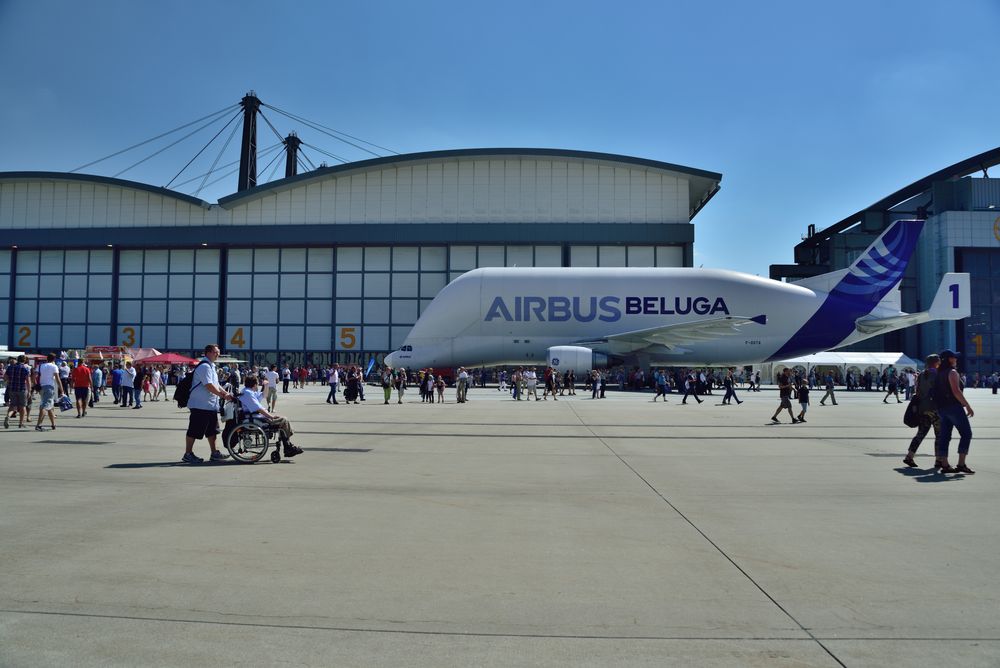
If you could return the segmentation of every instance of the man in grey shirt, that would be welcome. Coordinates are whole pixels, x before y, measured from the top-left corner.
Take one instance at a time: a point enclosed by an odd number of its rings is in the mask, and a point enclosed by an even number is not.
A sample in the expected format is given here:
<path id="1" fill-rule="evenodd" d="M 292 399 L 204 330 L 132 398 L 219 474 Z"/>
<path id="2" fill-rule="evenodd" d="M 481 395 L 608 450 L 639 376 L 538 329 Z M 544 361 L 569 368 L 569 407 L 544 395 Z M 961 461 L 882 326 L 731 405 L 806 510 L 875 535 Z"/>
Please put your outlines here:
<path id="1" fill-rule="evenodd" d="M 185 453 L 181 461 L 192 464 L 205 461 L 193 453 L 193 447 L 196 440 L 207 438 L 211 452 L 210 459 L 214 461 L 224 460 L 229 456 L 220 452 L 216 445 L 216 437 L 219 432 L 218 419 L 220 397 L 232 401 L 234 396 L 221 389 L 214 363 L 221 353 L 217 344 L 210 344 L 204 348 L 205 355 L 193 372 L 192 387 L 188 402 L 188 407 L 190 411 L 189 424 L 186 436 Z"/>

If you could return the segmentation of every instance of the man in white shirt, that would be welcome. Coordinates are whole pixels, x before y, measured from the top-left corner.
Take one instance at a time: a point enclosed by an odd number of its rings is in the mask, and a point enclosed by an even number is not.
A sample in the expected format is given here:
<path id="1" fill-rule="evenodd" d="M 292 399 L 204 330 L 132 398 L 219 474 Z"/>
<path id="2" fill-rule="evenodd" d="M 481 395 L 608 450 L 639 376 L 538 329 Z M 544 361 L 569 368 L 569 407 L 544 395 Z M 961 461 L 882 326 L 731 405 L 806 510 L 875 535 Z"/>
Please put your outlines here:
<path id="1" fill-rule="evenodd" d="M 234 396 L 221 389 L 214 363 L 221 353 L 217 345 L 211 344 L 205 347 L 205 355 L 199 362 L 193 373 L 191 392 L 188 401 L 188 407 L 190 411 L 189 424 L 186 434 L 185 453 L 181 461 L 193 464 L 205 461 L 193 453 L 193 447 L 196 440 L 207 438 L 211 452 L 210 458 L 213 462 L 228 458 L 216 448 L 216 437 L 219 432 L 218 423 L 219 397 L 232 401 Z"/>
<path id="2" fill-rule="evenodd" d="M 524 372 L 524 379 L 527 385 L 526 400 L 532 396 L 538 401 L 540 400 L 537 394 L 537 375 L 533 368 L 530 368 Z"/>
<path id="3" fill-rule="evenodd" d="M 136 374 L 136 370 L 133 366 L 131 361 L 126 361 L 123 371 L 121 389 L 122 395 L 120 405 L 123 408 L 131 406 L 135 400 L 134 389 Z"/>
<path id="4" fill-rule="evenodd" d="M 334 366 L 328 370 L 328 384 L 330 388 L 326 402 L 329 404 L 338 404 L 337 397 L 339 390 L 340 379 L 339 364 L 334 364 Z"/>
<path id="5" fill-rule="evenodd" d="M 266 382 L 266 401 L 269 412 L 275 409 L 277 398 L 277 384 L 279 379 L 279 375 L 277 371 L 277 366 L 272 364 L 269 369 L 263 372 L 263 376 Z"/>
<path id="6" fill-rule="evenodd" d="M 283 444 L 285 457 L 292 457 L 302 453 L 302 449 L 292 444 L 290 440 L 293 433 L 290 423 L 286 418 L 272 413 L 265 409 L 261 400 L 261 393 L 257 388 L 257 378 L 250 374 L 245 381 L 245 388 L 240 397 L 240 402 L 243 410 L 247 413 L 256 421 L 264 422 L 279 429 L 279 443 Z"/>
<path id="7" fill-rule="evenodd" d="M 47 357 L 47 362 L 42 364 L 38 370 L 38 380 L 41 390 L 41 396 L 40 409 L 35 431 L 43 431 L 42 424 L 45 413 L 47 412 L 52 430 L 56 429 L 54 417 L 54 405 L 57 395 L 60 399 L 63 394 L 63 386 L 61 381 L 59 369 L 54 362 L 56 356 L 50 352 Z"/>
<path id="8" fill-rule="evenodd" d="M 458 372 L 457 395 L 457 403 L 463 403 L 467 401 L 467 393 L 469 378 L 468 372 L 464 367 L 460 367 Z"/>
<path id="9" fill-rule="evenodd" d="M 153 392 L 152 401 L 158 401 L 158 397 L 160 393 L 160 384 L 163 379 L 163 377 L 159 368 L 154 366 L 151 379 L 151 385 Z"/>

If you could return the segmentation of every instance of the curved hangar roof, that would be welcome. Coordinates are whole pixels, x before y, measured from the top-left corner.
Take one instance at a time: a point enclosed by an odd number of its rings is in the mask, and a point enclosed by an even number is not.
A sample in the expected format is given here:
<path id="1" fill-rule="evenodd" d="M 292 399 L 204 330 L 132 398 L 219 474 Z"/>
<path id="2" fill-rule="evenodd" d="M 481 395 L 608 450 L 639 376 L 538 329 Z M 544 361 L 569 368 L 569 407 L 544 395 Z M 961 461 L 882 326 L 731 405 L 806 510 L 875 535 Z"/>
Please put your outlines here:
<path id="1" fill-rule="evenodd" d="M 331 224 L 335 223 L 520 222 L 688 223 L 719 189 L 722 174 L 646 159 L 612 154 L 553 149 L 487 148 L 425 152 L 391 156 L 322 168 L 221 198 L 217 206 L 175 191 L 121 179 L 57 172 L 0 172 L 0 228 L 121 227 L 219 225 Z"/>

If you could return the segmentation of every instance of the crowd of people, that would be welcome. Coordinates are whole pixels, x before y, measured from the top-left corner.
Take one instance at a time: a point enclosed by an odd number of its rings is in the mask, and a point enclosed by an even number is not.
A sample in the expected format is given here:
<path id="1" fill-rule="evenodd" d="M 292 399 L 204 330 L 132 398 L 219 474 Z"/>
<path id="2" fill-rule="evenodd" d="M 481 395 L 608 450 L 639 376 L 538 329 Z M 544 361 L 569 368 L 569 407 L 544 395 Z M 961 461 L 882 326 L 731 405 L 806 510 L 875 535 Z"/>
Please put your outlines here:
<path id="1" fill-rule="evenodd" d="M 127 408 L 142 409 L 142 401 L 157 401 L 168 396 L 166 386 L 170 372 L 168 366 L 134 364 L 130 361 L 89 361 L 82 359 L 71 360 L 51 353 L 44 360 L 32 365 L 24 354 L 0 363 L 0 377 L 3 383 L 5 412 L 3 428 L 9 428 L 13 419 L 17 419 L 17 427 L 22 428 L 31 424 L 33 406 L 36 396 L 39 402 L 39 411 L 34 427 L 37 431 L 44 431 L 44 419 L 47 415 L 50 428 L 55 429 L 54 409 L 58 400 L 62 411 L 76 408 L 76 418 L 86 418 L 88 410 L 107 397 L 110 390 L 114 405 Z"/>
<path id="2" fill-rule="evenodd" d="M 140 409 L 143 403 L 168 398 L 167 384 L 180 383 L 191 373 L 190 425 L 186 435 L 185 462 L 196 463 L 203 461 L 192 453 L 195 441 L 208 437 L 212 460 L 227 458 L 217 447 L 219 399 L 239 401 L 246 413 L 271 425 L 280 433 L 287 457 L 303 452 L 291 443 L 292 426 L 275 411 L 280 393 L 321 383 L 329 385 L 328 404 L 365 402 L 366 383 L 381 384 L 384 403 L 402 403 L 407 390 L 415 387 L 422 403 L 444 403 L 446 386 L 455 385 L 457 403 L 468 402 L 468 389 L 494 382 L 499 392 L 508 392 L 512 400 L 558 401 L 559 396 L 575 396 L 578 384 L 595 399 L 603 399 L 611 381 L 622 391 L 655 391 L 653 401 L 667 402 L 669 393 L 680 395 L 682 405 L 691 397 L 699 404 L 715 390 L 724 389 L 721 405 L 741 404 L 736 388 L 760 392 L 760 373 L 738 368 L 674 369 L 593 369 L 579 380 L 573 370 L 560 372 L 550 366 L 485 369 L 433 369 L 377 368 L 367 376 L 359 365 L 307 365 L 215 366 L 220 350 L 212 344 L 196 367 L 134 364 L 131 360 L 86 362 L 52 354 L 32 366 L 24 354 L 0 363 L 5 410 L 4 427 L 9 428 L 15 419 L 19 429 L 34 424 L 34 430 L 56 429 L 55 408 L 63 412 L 75 409 L 77 418 L 86 418 L 88 411 L 110 393 L 113 406 Z M 949 350 L 927 357 L 925 371 L 887 369 L 879 373 L 847 374 L 843 381 L 835 370 L 805 372 L 802 368 L 786 368 L 775 377 L 779 403 L 770 421 L 778 425 L 780 413 L 786 412 L 792 423 L 805 423 L 813 388 L 825 390 L 819 405 L 837 405 L 836 388 L 842 385 L 847 391 L 884 390 L 883 403 L 913 401 L 918 427 L 903 463 L 915 467 L 914 454 L 932 428 L 935 433 L 935 469 L 945 473 L 974 473 L 966 463 L 972 433 L 969 419 L 974 413 L 962 391 L 967 385 L 967 377 L 956 370 L 956 354 Z M 971 387 L 990 387 L 995 395 L 1000 385 L 1000 373 L 973 376 Z M 954 468 L 949 462 L 949 444 L 953 430 L 959 431 L 958 462 Z M 39 405 L 37 417 L 32 414 L 36 394 Z"/>

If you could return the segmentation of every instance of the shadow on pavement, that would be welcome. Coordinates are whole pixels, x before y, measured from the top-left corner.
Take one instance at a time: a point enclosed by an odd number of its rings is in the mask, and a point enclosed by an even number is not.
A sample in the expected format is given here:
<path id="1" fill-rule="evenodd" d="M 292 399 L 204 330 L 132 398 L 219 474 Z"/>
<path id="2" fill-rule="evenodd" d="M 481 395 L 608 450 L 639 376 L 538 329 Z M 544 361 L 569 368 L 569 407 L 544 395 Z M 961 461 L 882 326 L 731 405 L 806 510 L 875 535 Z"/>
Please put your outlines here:
<path id="1" fill-rule="evenodd" d="M 199 464 L 189 464 L 182 461 L 160 462 L 125 463 L 115 464 L 111 464 L 105 467 L 107 469 L 133 469 L 152 468 L 175 467 L 210 466 L 214 467 L 223 466 L 235 466 L 244 465 L 240 462 L 229 460 L 222 461 L 212 462 L 207 461 Z"/>
<path id="2" fill-rule="evenodd" d="M 912 478 L 915 482 L 924 483 L 934 483 L 958 481 L 964 480 L 966 476 L 963 474 L 944 474 L 937 471 L 937 469 L 925 469 L 905 467 L 899 467 L 894 470 L 906 477 Z"/>

